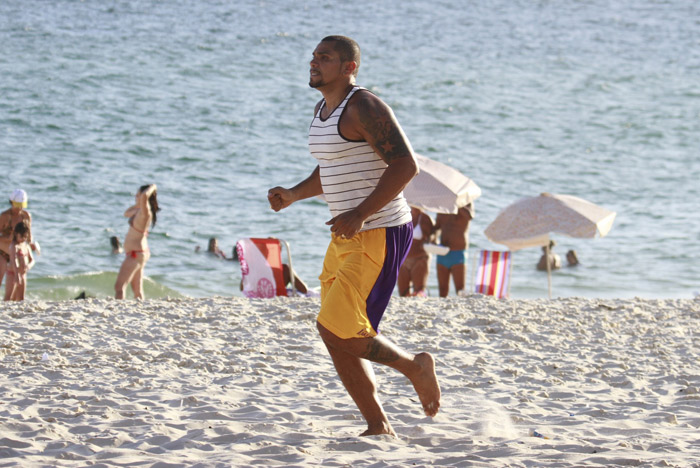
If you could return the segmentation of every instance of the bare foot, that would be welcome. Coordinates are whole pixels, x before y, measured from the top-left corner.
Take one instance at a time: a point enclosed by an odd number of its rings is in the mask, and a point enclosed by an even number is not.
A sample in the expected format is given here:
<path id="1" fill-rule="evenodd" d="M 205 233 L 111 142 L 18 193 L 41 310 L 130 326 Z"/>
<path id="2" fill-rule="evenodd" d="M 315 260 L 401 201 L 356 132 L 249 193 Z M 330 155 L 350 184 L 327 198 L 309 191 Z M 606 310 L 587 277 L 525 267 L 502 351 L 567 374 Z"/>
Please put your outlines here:
<path id="1" fill-rule="evenodd" d="M 410 379 L 418 395 L 426 415 L 432 417 L 437 414 L 440 406 L 440 398 L 441 394 L 435 371 L 435 364 L 434 359 L 430 353 L 418 353 L 414 358 L 414 362 L 420 365 L 421 371 L 415 377 Z"/>
<path id="2" fill-rule="evenodd" d="M 380 435 L 386 434 L 394 437 L 398 437 L 397 436 L 392 427 L 387 423 L 383 423 L 375 427 L 369 426 L 367 430 L 360 434 L 361 437 L 365 436 Z"/>

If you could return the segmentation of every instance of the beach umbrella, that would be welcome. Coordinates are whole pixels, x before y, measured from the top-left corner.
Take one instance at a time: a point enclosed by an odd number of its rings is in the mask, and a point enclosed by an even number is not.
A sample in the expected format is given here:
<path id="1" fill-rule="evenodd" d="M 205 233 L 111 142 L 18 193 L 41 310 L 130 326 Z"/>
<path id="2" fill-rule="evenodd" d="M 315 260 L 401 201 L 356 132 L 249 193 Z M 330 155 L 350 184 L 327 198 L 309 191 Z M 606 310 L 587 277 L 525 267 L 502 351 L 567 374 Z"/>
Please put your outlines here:
<path id="1" fill-rule="evenodd" d="M 545 246 L 546 250 L 545 255 L 549 255 L 550 233 L 558 233 L 577 238 L 593 238 L 597 235 L 603 237 L 609 232 L 615 219 L 616 213 L 577 197 L 569 195 L 543 193 L 538 196 L 522 198 L 505 208 L 485 230 L 486 237 L 493 242 L 503 244 L 513 251 L 529 247 Z M 547 261 L 548 273 L 549 296 L 551 297 L 551 272 Z"/>
<path id="2" fill-rule="evenodd" d="M 404 195 L 410 205 L 428 211 L 439 213 L 456 214 L 458 209 L 471 203 L 481 195 L 481 190 L 475 182 L 455 169 L 442 163 L 420 155 L 416 155 L 420 173 L 404 188 Z"/>

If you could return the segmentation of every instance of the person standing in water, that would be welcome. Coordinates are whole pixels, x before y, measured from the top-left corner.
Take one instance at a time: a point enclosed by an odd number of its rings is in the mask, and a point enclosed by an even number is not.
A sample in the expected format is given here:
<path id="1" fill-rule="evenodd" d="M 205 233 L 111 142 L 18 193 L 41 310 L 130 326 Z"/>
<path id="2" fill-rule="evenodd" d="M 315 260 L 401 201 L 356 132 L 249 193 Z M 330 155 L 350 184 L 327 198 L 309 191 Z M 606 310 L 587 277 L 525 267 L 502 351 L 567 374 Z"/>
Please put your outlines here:
<path id="1" fill-rule="evenodd" d="M 542 254 L 535 268 L 540 271 L 547 271 L 548 268 L 547 263 L 549 263 L 549 267 L 550 271 L 560 269 L 561 267 L 561 257 L 557 254 L 553 252 L 553 248 L 556 246 L 556 242 L 554 240 L 550 240 L 549 245 L 549 249 L 545 246 L 541 247 Z"/>
<path id="2" fill-rule="evenodd" d="M 278 211 L 297 201 L 324 194 L 333 217 L 325 224 L 330 225 L 331 237 L 321 275 L 321 309 L 317 319 L 317 327 L 342 382 L 368 424 L 362 435 L 395 434 L 379 400 L 376 381 L 370 362 L 386 365 L 403 373 L 411 381 L 427 416 L 436 416 L 440 405 L 440 392 L 433 357 L 428 353 L 410 354 L 379 334 L 379 323 L 395 287 L 399 269 L 411 245 L 413 228 L 410 209 L 401 191 L 418 172 L 415 155 L 391 108 L 371 92 L 354 84 L 360 62 L 360 48 L 354 40 L 343 36 L 328 36 L 319 43 L 311 56 L 309 85 L 322 93 L 323 99 L 317 104 L 309 132 L 309 149 L 319 163 L 308 177 L 292 188 L 274 187 L 267 192 L 271 209 Z"/>
<path id="3" fill-rule="evenodd" d="M 22 221 L 26 222 L 29 230 L 28 237 L 28 242 L 32 251 L 39 253 L 39 245 L 33 241 L 31 230 L 31 225 L 32 219 L 31 215 L 26 209 L 28 202 L 27 193 L 21 189 L 15 189 L 11 195 L 9 201 L 12 207 L 0 213 L 0 286 L 2 284 L 10 258 L 10 245 L 13 240 L 13 236 L 14 228 Z"/>
<path id="4" fill-rule="evenodd" d="M 136 203 L 125 211 L 124 216 L 129 218 L 129 229 L 124 241 L 125 258 L 119 271 L 115 285 L 115 297 L 122 300 L 125 296 L 126 288 L 130 283 L 135 299 L 144 299 L 142 288 L 144 267 L 150 256 L 147 239 L 148 229 L 156 224 L 157 214 L 160 210 L 157 199 L 157 188 L 155 184 L 141 186 L 136 195 Z"/>
<path id="5" fill-rule="evenodd" d="M 4 300 L 20 301 L 24 300 L 25 296 L 27 281 L 27 272 L 34 266 L 34 259 L 31 248 L 28 242 L 30 232 L 28 223 L 23 220 L 16 225 L 13 232 L 13 239 L 9 247 L 10 257 L 8 264 L 6 273 L 7 279 Z"/>

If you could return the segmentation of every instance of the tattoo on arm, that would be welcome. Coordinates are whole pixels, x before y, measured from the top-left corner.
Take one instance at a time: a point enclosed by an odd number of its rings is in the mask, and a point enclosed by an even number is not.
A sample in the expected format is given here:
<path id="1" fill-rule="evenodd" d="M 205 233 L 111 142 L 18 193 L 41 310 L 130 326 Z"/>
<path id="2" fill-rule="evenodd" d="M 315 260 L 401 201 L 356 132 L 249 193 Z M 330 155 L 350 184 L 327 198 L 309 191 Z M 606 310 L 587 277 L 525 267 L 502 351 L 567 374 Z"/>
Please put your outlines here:
<path id="1" fill-rule="evenodd" d="M 396 123 L 387 110 L 372 104 L 366 99 L 359 101 L 360 119 L 360 123 L 374 141 L 374 146 L 386 162 L 396 159 L 409 156 L 410 153 L 403 135 Z"/>
<path id="2" fill-rule="evenodd" d="M 379 363 L 388 363 L 393 362 L 399 359 L 398 353 L 390 347 L 385 345 L 376 339 L 372 339 L 367 346 L 364 358 L 371 361 Z"/>

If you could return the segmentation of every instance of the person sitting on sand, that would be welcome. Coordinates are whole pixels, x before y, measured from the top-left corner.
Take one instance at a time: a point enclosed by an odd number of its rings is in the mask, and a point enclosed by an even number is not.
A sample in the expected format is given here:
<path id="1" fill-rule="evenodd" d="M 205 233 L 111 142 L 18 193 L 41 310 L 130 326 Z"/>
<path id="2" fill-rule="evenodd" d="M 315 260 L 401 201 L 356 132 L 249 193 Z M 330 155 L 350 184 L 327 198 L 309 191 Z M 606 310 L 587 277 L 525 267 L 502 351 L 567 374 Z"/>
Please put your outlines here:
<path id="1" fill-rule="evenodd" d="M 28 223 L 23 220 L 18 223 L 14 228 L 12 241 L 9 247 L 9 260 L 6 272 L 7 279 L 4 300 L 20 301 L 24 300 L 25 296 L 28 270 L 32 268 L 35 262 L 32 254 L 32 250 L 28 242 L 30 232 Z"/>
<path id="2" fill-rule="evenodd" d="M 294 279 L 294 289 L 303 295 L 308 295 L 309 291 L 307 285 L 295 272 Z M 288 264 L 282 263 L 283 280 L 286 287 L 291 288 L 291 274 L 290 269 Z M 236 246 L 233 246 L 233 252 L 232 257 L 230 260 L 238 262 L 240 261 L 239 259 L 238 252 Z M 243 291 L 243 280 L 241 280 L 240 285 L 240 290 Z"/>
<path id="3" fill-rule="evenodd" d="M 157 214 L 160 210 L 157 199 L 157 188 L 155 184 L 141 186 L 135 197 L 136 203 L 125 211 L 124 216 L 129 218 L 129 228 L 124 243 L 124 248 L 126 252 L 126 256 L 121 266 L 115 285 L 115 296 L 118 300 L 124 298 L 127 287 L 130 283 L 135 299 L 144 299 L 142 288 L 144 267 L 150 256 L 147 240 L 149 224 L 152 228 L 156 223 Z"/>
<path id="4" fill-rule="evenodd" d="M 559 255 L 553 253 L 553 248 L 556 244 L 555 240 L 550 240 L 549 247 L 549 266 L 550 270 L 555 270 L 561 268 L 561 259 Z M 543 245 L 542 249 L 543 253 L 536 267 L 540 271 L 547 271 L 547 247 Z"/>
<path id="5" fill-rule="evenodd" d="M 304 295 L 308 295 L 308 288 L 306 284 L 299 276 L 295 274 L 294 277 L 294 288 L 300 293 Z M 289 265 L 283 262 L 282 266 L 283 274 L 283 280 L 285 285 L 291 287 L 291 275 Z"/>

